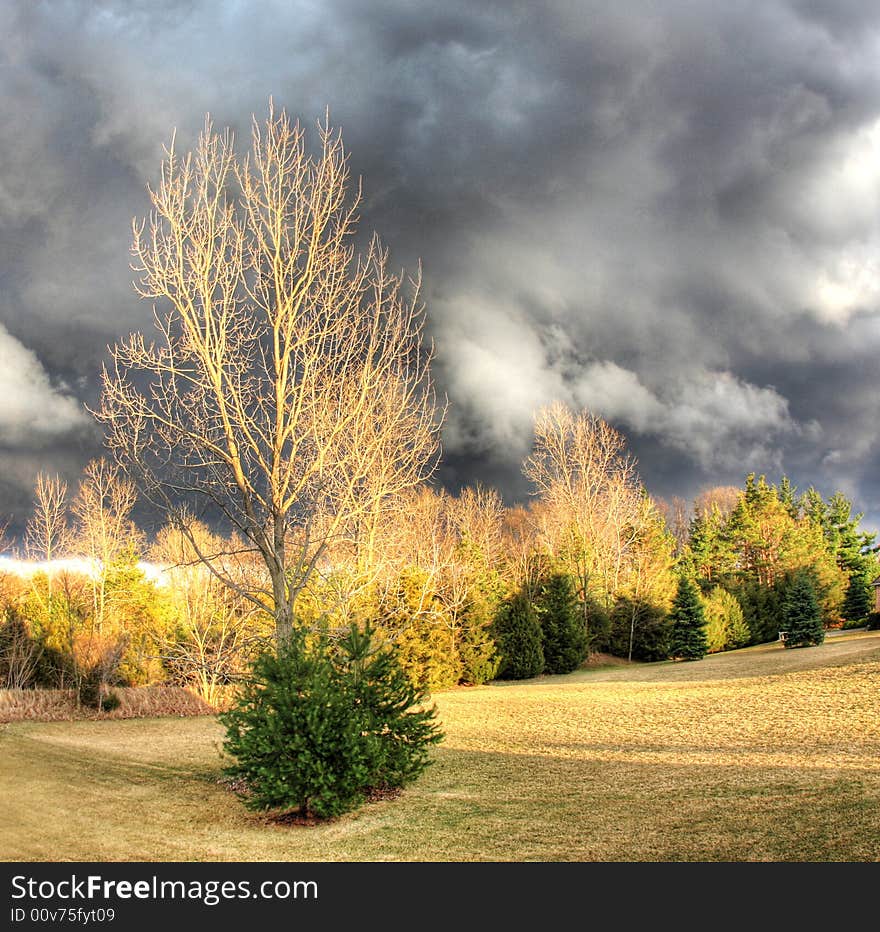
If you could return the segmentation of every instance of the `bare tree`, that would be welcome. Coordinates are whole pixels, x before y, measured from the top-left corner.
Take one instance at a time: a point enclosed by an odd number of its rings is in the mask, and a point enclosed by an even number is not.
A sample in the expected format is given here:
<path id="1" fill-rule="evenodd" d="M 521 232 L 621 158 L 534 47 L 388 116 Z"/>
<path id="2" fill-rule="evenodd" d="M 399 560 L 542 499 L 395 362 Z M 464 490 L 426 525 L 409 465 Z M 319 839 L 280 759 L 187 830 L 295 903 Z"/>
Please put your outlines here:
<path id="1" fill-rule="evenodd" d="M 136 546 L 141 537 L 130 517 L 137 498 L 135 485 L 120 473 L 120 467 L 102 457 L 91 461 L 87 464 L 72 505 L 75 524 L 73 531 L 77 547 L 90 564 L 90 577 L 93 605 L 93 623 L 98 637 L 103 634 L 107 611 L 107 578 L 111 565 L 127 547 Z"/>
<path id="2" fill-rule="evenodd" d="M 266 123 L 253 122 L 251 153 L 239 160 L 230 133 L 216 134 L 208 119 L 195 152 L 179 159 L 169 147 L 157 188 L 149 190 L 153 208 L 149 223 L 135 223 L 132 249 L 139 296 L 155 301 L 156 344 L 135 333 L 114 348 L 112 365 L 105 370 L 99 419 L 106 425 L 110 449 L 153 504 L 163 509 L 186 534 L 185 513 L 213 505 L 266 564 L 265 584 L 246 588 L 223 572 L 223 564 L 199 553 L 212 572 L 275 617 L 277 638 L 284 639 L 293 628 L 297 598 L 331 542 L 353 534 L 358 523 L 375 514 L 378 502 L 418 483 L 435 468 L 441 417 L 429 376 L 430 349 L 423 341 L 424 310 L 419 300 L 419 281 L 389 272 L 387 252 L 374 236 L 364 256 L 352 244 L 361 192 L 350 193 L 349 162 L 339 134 L 325 121 L 318 126 L 318 152 L 310 155 L 303 129 L 270 104 Z"/>
<path id="3" fill-rule="evenodd" d="M 65 552 L 69 544 L 70 530 L 68 522 L 67 483 L 57 475 L 51 476 L 40 472 L 37 477 L 34 490 L 34 508 L 25 530 L 25 553 L 29 559 L 46 563 L 46 603 L 41 607 L 51 614 L 54 590 L 52 561 Z M 42 593 L 39 587 L 34 587 L 35 596 L 42 602 Z"/>
<path id="4" fill-rule="evenodd" d="M 637 619 L 647 602 L 668 611 L 674 596 L 677 577 L 674 571 L 677 557 L 675 533 L 670 529 L 668 520 L 651 496 L 644 495 L 638 531 L 628 552 L 621 594 L 627 597 L 629 608 L 629 633 L 628 660 L 632 660 L 633 646 Z M 682 500 L 673 498 L 674 507 Z"/>
<path id="5" fill-rule="evenodd" d="M 417 597 L 411 597 L 410 614 L 419 615 L 434 598 L 444 576 L 454 561 L 454 542 L 450 533 L 448 518 L 449 496 L 444 490 L 436 491 L 425 483 L 398 497 L 384 513 L 381 550 L 377 555 L 379 564 L 372 576 L 379 584 L 380 601 L 387 605 L 393 599 L 401 574 L 416 568 L 420 571 L 421 584 Z"/>
<path id="6" fill-rule="evenodd" d="M 704 517 L 716 510 L 721 519 L 726 519 L 734 510 L 742 495 L 742 490 L 732 486 L 715 486 L 701 490 L 695 499 L 693 508 L 695 516 Z"/>
<path id="7" fill-rule="evenodd" d="M 49 563 L 63 553 L 68 542 L 67 503 L 67 483 L 58 476 L 52 476 L 39 472 L 34 489 L 34 509 L 26 527 L 25 536 L 25 551 L 29 559 L 43 561 Z"/>
<path id="8" fill-rule="evenodd" d="M 608 606 L 620 583 L 628 551 L 638 538 L 642 513 L 642 490 L 636 471 L 635 460 L 626 452 L 624 437 L 600 417 L 587 411 L 576 414 L 558 401 L 538 412 L 535 423 L 535 440 L 532 453 L 524 463 L 524 473 L 534 484 L 540 497 L 548 507 L 543 531 L 556 559 L 566 564 L 577 582 L 587 625 L 590 595 L 600 594 Z"/>
<path id="9" fill-rule="evenodd" d="M 521 587 L 533 599 L 537 593 L 542 571 L 545 567 L 545 555 L 542 551 L 542 544 L 545 540 L 545 535 L 540 530 L 544 525 L 543 517 L 547 510 L 546 506 L 541 501 L 531 500 L 526 506 L 518 505 L 506 510 L 502 526 L 502 542 L 504 549 L 503 565 L 512 588 Z"/>
<path id="10" fill-rule="evenodd" d="M 450 500 L 449 507 L 451 520 L 457 531 L 462 545 L 473 551 L 471 558 L 477 557 L 485 566 L 494 566 L 501 562 L 503 555 L 502 531 L 505 511 L 500 495 L 497 491 L 477 483 L 474 487 L 468 487 L 462 490 L 458 497 Z"/>
<path id="11" fill-rule="evenodd" d="M 25 529 L 24 550 L 28 559 L 45 563 L 45 575 L 35 574 L 30 576 L 29 583 L 34 600 L 39 606 L 45 623 L 53 625 L 57 607 L 55 596 L 55 569 L 51 563 L 66 551 L 71 533 L 68 522 L 67 483 L 57 475 L 53 476 L 40 472 L 37 477 L 34 489 L 34 507 Z M 27 634 L 24 624 L 20 623 L 18 635 L 10 644 L 14 656 L 22 659 L 29 658 L 29 676 L 33 673 L 41 651 Z"/>
<path id="12" fill-rule="evenodd" d="M 662 517 L 674 539 L 676 556 L 682 554 L 687 546 L 690 538 L 690 532 L 692 517 L 692 513 L 687 501 L 677 496 L 673 496 L 670 501 L 658 497 L 654 499 L 655 508 Z"/>

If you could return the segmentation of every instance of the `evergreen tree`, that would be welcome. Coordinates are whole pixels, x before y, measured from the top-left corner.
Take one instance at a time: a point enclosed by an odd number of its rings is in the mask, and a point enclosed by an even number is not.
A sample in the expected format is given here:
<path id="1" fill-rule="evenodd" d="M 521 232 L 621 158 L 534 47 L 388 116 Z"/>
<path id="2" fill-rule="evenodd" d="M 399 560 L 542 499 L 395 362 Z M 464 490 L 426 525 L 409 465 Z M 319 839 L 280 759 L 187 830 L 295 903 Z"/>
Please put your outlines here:
<path id="1" fill-rule="evenodd" d="M 801 499 L 801 509 L 804 515 L 816 525 L 824 530 L 827 525 L 828 508 L 821 495 L 812 485 L 803 495 Z"/>
<path id="2" fill-rule="evenodd" d="M 752 579 L 746 579 L 737 586 L 734 593 L 741 606 L 750 635 L 748 640 L 749 644 L 766 643 L 777 639 L 780 628 L 781 608 L 788 582 L 788 577 L 781 577 L 768 587 Z"/>
<path id="3" fill-rule="evenodd" d="M 670 614 L 671 623 L 670 640 L 670 654 L 673 659 L 692 660 L 703 659 L 708 649 L 706 634 L 706 624 L 703 607 L 697 588 L 687 576 L 681 576 Z"/>
<path id="4" fill-rule="evenodd" d="M 828 502 L 823 521 L 823 529 L 831 551 L 840 567 L 850 572 L 859 567 L 865 542 L 864 535 L 857 530 L 863 514 L 852 515 L 852 503 L 839 491 L 833 494 Z"/>
<path id="5" fill-rule="evenodd" d="M 573 672 L 587 657 L 588 645 L 583 616 L 579 609 L 575 588 L 572 578 L 566 573 L 558 572 L 552 574 L 539 585 L 536 608 L 542 634 L 542 644 L 545 662 L 544 672 L 561 674 Z"/>
<path id="6" fill-rule="evenodd" d="M 372 790 L 400 788 L 414 780 L 429 764 L 429 748 L 444 737 L 434 720 L 436 712 L 413 685 L 390 649 L 374 647 L 369 625 L 362 631 L 356 627 L 334 648 L 325 637 L 311 642 L 298 630 L 277 649 L 260 655 L 233 707 L 219 716 L 227 731 L 223 748 L 232 760 L 225 772 L 239 782 L 239 794 L 246 807 L 260 811 L 295 812 L 305 817 L 330 818 L 360 805 Z"/>
<path id="7" fill-rule="evenodd" d="M 870 577 L 860 572 L 853 572 L 849 579 L 842 609 L 843 619 L 852 624 L 864 621 L 873 608 L 872 589 Z"/>
<path id="8" fill-rule="evenodd" d="M 808 570 L 815 582 L 817 598 L 825 621 L 831 623 L 839 618 L 847 576 L 836 561 L 831 541 L 821 521 L 827 522 L 829 509 L 814 490 L 810 489 L 803 498 L 802 516 L 794 517 L 781 500 L 777 489 L 768 485 L 764 477 L 750 475 L 739 503 L 732 513 L 726 529 L 730 539 L 736 563 L 736 579 L 724 588 L 751 589 L 755 584 L 768 591 L 797 571 Z M 766 628 L 778 627 L 778 619 L 770 618 Z M 764 640 L 749 621 L 755 640 Z"/>
<path id="9" fill-rule="evenodd" d="M 458 611 L 456 633 L 456 647 L 461 669 L 459 682 L 466 685 L 479 685 L 490 681 L 498 675 L 500 658 L 493 634 L 493 620 L 499 605 L 507 591 L 508 585 L 497 566 L 490 565 L 489 545 L 478 548 L 465 534 L 456 549 L 456 558 L 463 561 L 466 571 L 464 575 L 466 592 Z"/>
<path id="10" fill-rule="evenodd" d="M 171 604 L 168 592 L 152 583 L 138 565 L 139 555 L 131 546 L 126 546 L 106 568 L 104 596 L 105 606 L 105 622 L 115 630 L 124 634 L 125 650 L 121 657 L 116 673 L 121 685 L 136 686 L 161 681 L 163 674 L 160 645 L 170 633 L 173 622 Z"/>
<path id="11" fill-rule="evenodd" d="M 501 603 L 493 625 L 494 635 L 501 659 L 498 677 L 504 679 L 520 679 L 534 677 L 543 672 L 545 663 L 543 650 L 541 629 L 532 604 L 523 592 L 518 592 Z"/>
<path id="12" fill-rule="evenodd" d="M 492 608 L 496 603 L 477 589 L 471 595 L 462 613 L 457 646 L 457 651 L 461 666 L 460 683 L 467 685 L 479 685 L 490 681 L 498 674 L 500 658 L 492 633 Z"/>
<path id="13" fill-rule="evenodd" d="M 733 551 L 740 578 L 751 578 L 766 586 L 771 585 L 780 571 L 779 560 L 786 533 L 794 523 L 785 507 L 779 500 L 776 489 L 768 485 L 763 475 L 756 480 L 754 473 L 747 475 L 745 487 L 739 502 L 731 514 L 725 529 Z"/>
<path id="14" fill-rule="evenodd" d="M 636 600 L 626 596 L 620 596 L 617 600 L 610 616 L 611 630 L 609 637 L 608 649 L 613 655 L 644 662 L 654 662 L 669 659 L 670 618 L 663 608 L 645 600 Z"/>
<path id="15" fill-rule="evenodd" d="M 709 587 L 732 574 L 735 563 L 735 557 L 727 527 L 727 521 L 715 503 L 709 510 L 697 514 L 691 521 L 689 542 L 681 561 L 681 566 L 687 568 L 702 585 Z"/>
<path id="16" fill-rule="evenodd" d="M 787 591 L 782 610 L 782 622 L 787 632 L 786 647 L 802 647 L 820 645 L 824 639 L 824 628 L 814 586 L 808 574 L 803 572 L 796 574 Z"/>
<path id="17" fill-rule="evenodd" d="M 394 643 L 398 662 L 417 689 L 428 693 L 453 687 L 458 683 L 462 671 L 460 659 L 454 647 L 452 632 L 447 620 L 441 613 L 422 613 L 414 615 L 398 629 Z"/>
<path id="18" fill-rule="evenodd" d="M 777 495 L 779 500 L 793 519 L 797 519 L 800 515 L 800 506 L 795 497 L 797 489 L 791 483 L 787 476 L 783 476 L 777 491 Z"/>
<path id="19" fill-rule="evenodd" d="M 876 547 L 876 534 L 858 530 L 863 514 L 852 514 L 852 503 L 838 490 L 829 500 L 823 529 L 838 565 L 848 578 L 841 614 L 846 621 L 857 622 L 865 619 L 873 606 L 871 583 L 877 572 Z"/>
<path id="20" fill-rule="evenodd" d="M 454 686 L 458 683 L 461 672 L 461 663 L 454 647 L 452 622 L 436 593 L 434 583 L 428 573 L 416 567 L 407 567 L 400 572 L 396 586 L 390 589 L 380 607 L 382 634 L 394 641 L 398 661 L 417 689 L 429 692 Z"/>

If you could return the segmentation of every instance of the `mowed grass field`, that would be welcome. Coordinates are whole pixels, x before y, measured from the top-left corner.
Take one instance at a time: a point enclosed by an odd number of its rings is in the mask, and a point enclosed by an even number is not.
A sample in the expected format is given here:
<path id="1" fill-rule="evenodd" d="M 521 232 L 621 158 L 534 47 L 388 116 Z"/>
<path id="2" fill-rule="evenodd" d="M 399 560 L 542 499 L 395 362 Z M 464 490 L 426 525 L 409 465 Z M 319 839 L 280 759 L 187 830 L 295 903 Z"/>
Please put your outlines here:
<path id="1" fill-rule="evenodd" d="M 589 667 L 571 675 L 442 692 L 435 697 L 446 735 L 426 773 L 397 799 L 374 802 L 332 823 L 312 827 L 276 824 L 246 810 L 221 780 L 223 730 L 211 716 L 68 722 L 19 722 L 0 726 L 0 857 L 6 861 L 862 861 L 880 861 L 880 632 L 856 631 L 830 635 L 820 647 L 786 650 L 777 643 L 709 657 L 697 662 Z"/>

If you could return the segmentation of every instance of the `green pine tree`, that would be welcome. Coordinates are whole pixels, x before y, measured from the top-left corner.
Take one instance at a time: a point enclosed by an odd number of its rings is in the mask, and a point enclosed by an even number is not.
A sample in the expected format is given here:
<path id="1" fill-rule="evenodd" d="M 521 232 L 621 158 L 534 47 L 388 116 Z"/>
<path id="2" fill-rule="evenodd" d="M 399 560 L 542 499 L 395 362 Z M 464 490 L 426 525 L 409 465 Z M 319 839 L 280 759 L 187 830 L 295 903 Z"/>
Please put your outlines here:
<path id="1" fill-rule="evenodd" d="M 801 498 L 801 511 L 806 517 L 819 527 L 826 529 L 828 522 L 828 508 L 821 495 L 815 488 L 811 486 L 806 491 Z"/>
<path id="2" fill-rule="evenodd" d="M 577 596 L 571 575 L 559 572 L 552 574 L 540 583 L 537 598 L 536 610 L 542 633 L 542 643 L 545 662 L 545 673 L 568 674 L 577 669 L 588 655 L 588 644 L 583 615 L 579 610 Z"/>
<path id="3" fill-rule="evenodd" d="M 823 531 L 838 565 L 847 576 L 846 590 L 840 614 L 847 622 L 857 623 L 865 619 L 872 608 L 872 595 L 871 582 L 877 572 L 876 547 L 876 534 L 859 530 L 863 514 L 853 514 L 851 501 L 839 490 L 830 497 L 824 516 Z"/>
<path id="4" fill-rule="evenodd" d="M 611 629 L 608 641 L 608 652 L 616 656 L 638 661 L 653 662 L 669 659 L 669 649 L 670 619 L 665 609 L 645 600 L 639 600 L 626 596 L 618 596 L 610 616 Z"/>
<path id="5" fill-rule="evenodd" d="M 800 515 L 800 504 L 795 498 L 797 490 L 791 483 L 787 476 L 783 476 L 777 491 L 779 500 L 793 519 L 797 519 Z"/>
<path id="6" fill-rule="evenodd" d="M 395 587 L 390 589 L 380 610 L 382 627 L 386 636 L 391 633 L 399 663 L 410 678 L 416 688 L 428 692 L 452 687 L 458 683 L 461 672 L 461 665 L 454 647 L 453 625 L 426 571 L 410 566 L 401 571 Z"/>
<path id="7" fill-rule="evenodd" d="M 855 570 L 849 579 L 842 609 L 842 614 L 845 620 L 852 624 L 864 621 L 873 608 L 871 577 Z"/>
<path id="8" fill-rule="evenodd" d="M 532 604 L 524 593 L 519 592 L 501 603 L 493 624 L 493 632 L 501 659 L 498 676 L 502 679 L 522 679 L 536 676 L 543 672 L 545 663 L 543 650 L 541 629 Z"/>
<path id="9" fill-rule="evenodd" d="M 813 582 L 805 572 L 797 573 L 788 588 L 782 608 L 782 621 L 787 634 L 785 647 L 803 647 L 820 645 L 824 639 L 824 628 Z"/>
<path id="10" fill-rule="evenodd" d="M 695 516 L 691 522 L 689 532 L 689 542 L 681 561 L 681 566 L 687 568 L 701 584 L 710 587 L 717 584 L 719 580 L 732 575 L 736 564 L 730 536 L 727 528 L 728 520 L 722 514 L 717 504 L 713 504 L 710 510 Z"/>
<path id="11" fill-rule="evenodd" d="M 753 644 L 764 643 L 776 640 L 780 629 L 781 609 L 787 583 L 785 577 L 780 577 L 772 586 L 765 586 L 754 580 L 745 579 L 734 589 L 734 594 L 741 606 L 749 633 L 748 643 Z"/>
<path id="12" fill-rule="evenodd" d="M 703 608 L 698 589 L 688 577 L 681 575 L 670 615 L 671 622 L 670 643 L 670 654 L 673 659 L 692 660 L 702 659 L 707 652 L 706 622 Z"/>
<path id="13" fill-rule="evenodd" d="M 426 705 L 426 695 L 415 688 L 390 648 L 375 645 L 368 625 L 362 631 L 356 627 L 334 646 L 325 638 L 310 640 L 298 630 L 275 651 L 267 651 L 257 658 L 233 707 L 219 716 L 227 731 L 223 746 L 231 761 L 225 772 L 237 782 L 239 796 L 249 809 L 282 813 L 296 812 L 304 817 L 329 818 L 359 806 L 374 790 L 398 789 L 414 780 L 430 764 L 429 748 L 444 737 L 435 721 L 436 709 Z"/>

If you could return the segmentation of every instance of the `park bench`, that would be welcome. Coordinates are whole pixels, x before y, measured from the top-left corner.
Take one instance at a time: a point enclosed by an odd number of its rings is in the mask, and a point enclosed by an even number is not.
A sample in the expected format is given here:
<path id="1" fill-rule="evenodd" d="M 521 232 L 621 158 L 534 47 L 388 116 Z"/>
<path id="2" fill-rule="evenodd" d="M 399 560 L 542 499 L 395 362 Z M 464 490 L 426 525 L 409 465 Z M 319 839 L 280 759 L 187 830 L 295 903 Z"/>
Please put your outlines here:
<path id="1" fill-rule="evenodd" d="M 784 643 L 788 638 L 788 631 L 779 631 L 778 636 L 779 641 Z"/>

